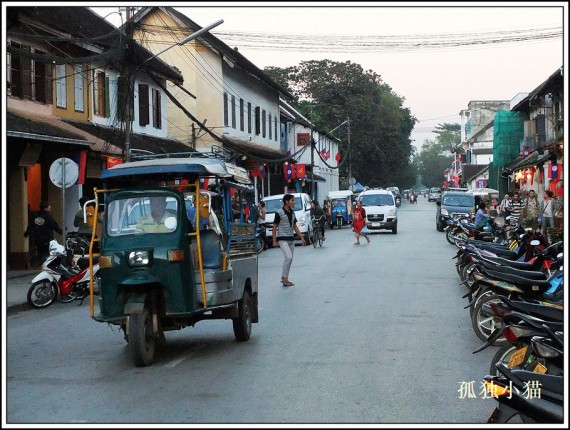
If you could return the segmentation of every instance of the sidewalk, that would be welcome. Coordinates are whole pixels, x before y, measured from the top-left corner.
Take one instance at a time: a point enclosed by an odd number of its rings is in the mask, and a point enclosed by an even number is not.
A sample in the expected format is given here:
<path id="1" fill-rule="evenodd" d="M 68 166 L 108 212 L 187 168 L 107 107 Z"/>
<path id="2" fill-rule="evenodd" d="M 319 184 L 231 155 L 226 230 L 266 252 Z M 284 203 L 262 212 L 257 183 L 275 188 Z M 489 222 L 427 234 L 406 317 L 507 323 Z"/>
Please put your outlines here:
<path id="1" fill-rule="evenodd" d="M 6 310 L 7 314 L 18 312 L 24 310 L 28 310 L 32 309 L 27 303 L 27 293 L 33 278 L 41 272 L 40 268 L 33 270 L 8 270 L 6 273 L 5 283 L 6 295 Z"/>

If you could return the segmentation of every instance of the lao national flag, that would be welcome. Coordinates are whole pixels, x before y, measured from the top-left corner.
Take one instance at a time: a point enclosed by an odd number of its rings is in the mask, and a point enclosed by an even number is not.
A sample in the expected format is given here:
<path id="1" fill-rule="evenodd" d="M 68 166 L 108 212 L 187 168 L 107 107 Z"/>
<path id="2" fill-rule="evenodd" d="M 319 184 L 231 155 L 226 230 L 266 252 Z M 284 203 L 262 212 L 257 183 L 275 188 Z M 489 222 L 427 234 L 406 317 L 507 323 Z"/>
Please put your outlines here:
<path id="1" fill-rule="evenodd" d="M 328 160 L 330 157 L 330 150 L 327 150 L 326 153 L 325 160 Z"/>
<path id="2" fill-rule="evenodd" d="M 297 164 L 296 167 L 296 177 L 299 178 L 305 178 L 306 176 L 306 165 L 304 164 Z"/>
<path id="3" fill-rule="evenodd" d="M 326 160 L 326 148 L 323 147 L 321 151 L 319 151 L 320 154 L 322 158 Z"/>
<path id="4" fill-rule="evenodd" d="M 338 152 L 337 153 L 335 157 L 336 162 L 337 160 L 337 164 L 339 164 L 341 159 L 340 151 Z"/>
<path id="5" fill-rule="evenodd" d="M 549 165 L 549 176 L 551 180 L 558 179 L 558 165 L 551 162 Z"/>
<path id="6" fill-rule="evenodd" d="M 290 164 L 286 164 L 283 168 L 285 180 L 290 181 L 295 178 L 295 174 L 293 166 Z"/>
<path id="7" fill-rule="evenodd" d="M 265 178 L 266 174 L 265 168 L 263 164 L 264 163 L 258 163 L 258 168 L 259 174 L 262 179 Z"/>
<path id="8" fill-rule="evenodd" d="M 200 185 L 200 189 L 207 189 L 209 182 L 209 178 L 200 178 L 199 181 Z"/>

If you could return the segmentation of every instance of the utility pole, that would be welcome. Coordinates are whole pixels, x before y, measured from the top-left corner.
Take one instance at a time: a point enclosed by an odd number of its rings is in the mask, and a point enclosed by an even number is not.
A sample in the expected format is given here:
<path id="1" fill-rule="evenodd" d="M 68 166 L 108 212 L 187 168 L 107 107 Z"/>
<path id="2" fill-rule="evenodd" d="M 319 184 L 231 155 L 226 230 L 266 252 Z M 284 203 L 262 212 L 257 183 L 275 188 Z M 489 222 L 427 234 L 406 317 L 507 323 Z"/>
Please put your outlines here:
<path id="1" fill-rule="evenodd" d="M 311 127 L 311 135 L 310 139 L 311 149 L 311 192 L 312 200 L 316 199 L 315 193 L 314 168 L 314 150 L 313 131 L 313 127 Z"/>
<path id="2" fill-rule="evenodd" d="M 123 104 L 124 114 L 123 118 L 125 122 L 125 152 L 124 161 L 129 162 L 131 158 L 131 147 L 130 141 L 132 130 L 131 103 L 131 97 L 134 97 L 134 78 L 132 69 L 130 64 L 129 64 L 131 56 L 129 55 L 123 55 L 123 71 L 122 75 L 123 79 Z M 126 52 L 129 53 L 132 48 L 132 41 L 133 29 L 131 21 L 131 7 L 126 7 L 126 19 L 125 32 L 126 38 L 125 42 L 127 45 Z"/>
<path id="3" fill-rule="evenodd" d="M 350 118 L 347 119 L 348 125 L 347 123 L 348 137 L 348 149 L 349 167 L 349 182 L 352 177 L 351 162 L 351 153 L 350 134 Z"/>

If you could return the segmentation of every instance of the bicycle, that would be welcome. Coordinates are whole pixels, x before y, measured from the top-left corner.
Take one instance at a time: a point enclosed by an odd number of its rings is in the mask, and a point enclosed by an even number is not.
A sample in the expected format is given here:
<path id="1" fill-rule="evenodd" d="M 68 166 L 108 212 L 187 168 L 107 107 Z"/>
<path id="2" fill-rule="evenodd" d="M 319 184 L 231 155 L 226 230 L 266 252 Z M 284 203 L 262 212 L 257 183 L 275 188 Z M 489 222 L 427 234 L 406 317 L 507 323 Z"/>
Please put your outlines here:
<path id="1" fill-rule="evenodd" d="M 318 219 L 313 216 L 311 219 L 312 219 L 312 227 L 313 231 L 311 240 L 315 248 L 316 248 L 318 243 L 321 248 L 323 243 L 323 238 L 320 225 L 320 222 L 323 217 L 323 216 L 319 217 Z"/>

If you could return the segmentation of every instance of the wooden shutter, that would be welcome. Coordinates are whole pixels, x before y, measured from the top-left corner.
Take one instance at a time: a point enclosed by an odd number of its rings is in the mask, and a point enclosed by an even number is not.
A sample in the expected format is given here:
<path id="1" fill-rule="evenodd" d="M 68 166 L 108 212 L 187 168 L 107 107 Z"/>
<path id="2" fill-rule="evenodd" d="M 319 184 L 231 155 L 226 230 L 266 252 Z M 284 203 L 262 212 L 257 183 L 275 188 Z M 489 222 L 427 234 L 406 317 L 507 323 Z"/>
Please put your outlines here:
<path id="1" fill-rule="evenodd" d="M 98 73 L 95 69 L 93 72 L 93 113 L 96 115 L 100 115 L 100 110 L 99 95 L 100 91 L 99 86 L 99 80 Z"/>
<path id="2" fill-rule="evenodd" d="M 240 98 L 240 130 L 243 131 L 244 131 L 244 100 Z"/>
<path id="3" fill-rule="evenodd" d="M 159 90 L 157 90 L 153 89 L 153 127 L 160 129 L 161 127 L 161 101 L 160 94 Z"/>
<path id="4" fill-rule="evenodd" d="M 252 115 L 251 104 L 252 103 L 248 102 L 248 133 L 251 133 L 252 129 Z"/>
<path id="5" fill-rule="evenodd" d="M 231 106 L 232 124 L 232 128 L 236 129 L 236 112 L 235 95 L 232 95 L 231 98 Z"/>
<path id="6" fill-rule="evenodd" d="M 83 69 L 81 65 L 76 65 L 72 68 L 74 69 L 74 73 L 73 77 L 74 81 L 74 110 L 80 112 L 84 112 L 84 88 Z"/>
<path id="7" fill-rule="evenodd" d="M 100 73 L 100 76 L 102 76 L 104 80 L 104 95 L 103 99 L 104 105 L 104 112 L 103 112 L 105 117 L 110 117 L 110 100 L 109 81 L 109 77 L 104 73 Z"/>
<path id="8" fill-rule="evenodd" d="M 261 114 L 260 116 L 261 108 L 259 107 L 255 107 L 255 134 L 258 135 L 260 134 L 261 128 Z"/>
<path id="9" fill-rule="evenodd" d="M 46 103 L 46 74 L 45 70 L 48 65 L 35 61 L 34 68 L 34 74 L 35 100 L 42 103 Z M 40 54 L 46 54 L 43 52 L 35 49 L 35 53 Z"/>
<path id="10" fill-rule="evenodd" d="M 31 77 L 31 59 L 26 57 L 22 56 L 20 62 L 21 60 L 22 76 L 22 99 L 32 99 L 32 91 L 31 84 L 32 86 Z M 29 53 L 31 52 L 31 47 L 27 45 L 22 45 L 21 47 L 22 51 Z"/>
<path id="11" fill-rule="evenodd" d="M 57 107 L 64 108 L 64 110 L 67 106 L 66 101 L 66 78 L 65 73 L 66 75 L 66 70 L 65 65 L 56 65 L 56 103 Z"/>
<path id="12" fill-rule="evenodd" d="M 229 125 L 228 106 L 228 94 L 224 92 L 223 96 L 224 114 L 224 126 L 228 126 Z"/>
<path id="13" fill-rule="evenodd" d="M 46 64 L 45 67 L 45 80 L 46 100 L 46 104 L 53 104 L 53 69 L 51 64 Z"/>
<path id="14" fill-rule="evenodd" d="M 146 126 L 149 122 L 149 86 L 145 84 L 139 84 L 139 125 Z"/>

